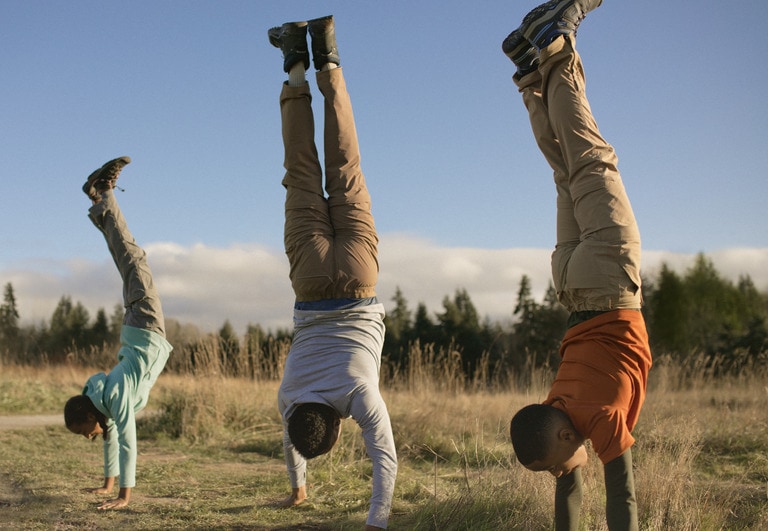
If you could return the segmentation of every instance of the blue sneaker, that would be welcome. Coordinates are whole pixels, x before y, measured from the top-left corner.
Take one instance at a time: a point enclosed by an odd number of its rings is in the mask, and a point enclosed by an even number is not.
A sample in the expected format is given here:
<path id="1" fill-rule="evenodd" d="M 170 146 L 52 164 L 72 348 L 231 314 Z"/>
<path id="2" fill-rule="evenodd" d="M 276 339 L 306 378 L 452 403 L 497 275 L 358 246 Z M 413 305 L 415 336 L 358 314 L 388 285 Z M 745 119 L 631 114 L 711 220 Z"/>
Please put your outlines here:
<path id="1" fill-rule="evenodd" d="M 507 37 L 502 43 L 502 50 L 512 61 L 516 66 L 518 71 L 517 74 L 521 77 L 537 69 L 539 62 L 539 56 L 538 51 L 523 35 L 518 28 L 511 33 Z"/>
<path id="2" fill-rule="evenodd" d="M 518 29 L 531 44 L 539 49 L 546 47 L 561 35 L 573 35 L 586 14 L 601 5 L 602 0 L 551 0 L 536 7 L 525 16 L 521 25 Z"/>

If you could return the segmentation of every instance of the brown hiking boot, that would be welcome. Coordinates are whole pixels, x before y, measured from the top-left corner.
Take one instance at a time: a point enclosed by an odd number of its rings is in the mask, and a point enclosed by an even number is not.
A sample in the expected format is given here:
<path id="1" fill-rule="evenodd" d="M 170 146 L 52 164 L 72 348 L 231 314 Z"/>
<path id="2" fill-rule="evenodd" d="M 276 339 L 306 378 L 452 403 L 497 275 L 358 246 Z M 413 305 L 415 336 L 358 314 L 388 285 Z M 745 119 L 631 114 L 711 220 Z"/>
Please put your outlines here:
<path id="1" fill-rule="evenodd" d="M 124 156 L 109 161 L 100 168 L 91 173 L 82 188 L 85 194 L 94 202 L 98 202 L 102 193 L 115 188 L 118 177 L 123 167 L 131 162 L 130 157 Z"/>

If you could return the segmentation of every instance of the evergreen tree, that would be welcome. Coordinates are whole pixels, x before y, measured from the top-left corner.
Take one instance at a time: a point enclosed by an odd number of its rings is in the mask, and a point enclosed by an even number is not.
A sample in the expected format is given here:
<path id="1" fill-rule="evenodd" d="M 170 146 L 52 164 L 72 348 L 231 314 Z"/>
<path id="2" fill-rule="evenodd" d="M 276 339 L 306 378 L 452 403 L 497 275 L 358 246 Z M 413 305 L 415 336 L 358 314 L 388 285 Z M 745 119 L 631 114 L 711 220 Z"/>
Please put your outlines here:
<path id="1" fill-rule="evenodd" d="M 435 344 L 440 340 L 440 335 L 439 328 L 432 320 L 424 303 L 419 303 L 415 312 L 413 328 L 413 339 L 418 339 L 422 345 Z"/>
<path id="2" fill-rule="evenodd" d="M 108 328 L 110 340 L 115 342 L 119 341 L 122 327 L 125 315 L 125 311 L 123 305 L 118 303 L 114 305 L 113 311 L 109 318 Z"/>
<path id="3" fill-rule="evenodd" d="M 648 295 L 646 303 L 648 310 L 649 319 L 647 324 L 649 331 L 649 336 L 654 350 L 659 350 L 658 354 L 673 352 L 685 352 L 691 348 L 687 331 L 688 319 L 688 307 L 689 303 L 686 299 L 686 291 L 683 283 L 683 279 L 672 270 L 665 262 L 661 268 L 656 284 L 653 288 L 648 284 Z"/>
<path id="4" fill-rule="evenodd" d="M 765 350 L 768 333 L 768 311 L 765 296 L 758 293 L 749 277 L 742 277 L 737 285 L 721 276 L 712 263 L 705 255 L 699 254 L 690 268 L 680 277 L 664 263 L 655 287 L 648 292 L 648 327 L 653 349 L 660 353 L 669 353 L 679 358 L 702 353 L 712 356 L 717 355 L 722 361 L 722 367 L 727 370 L 737 370 L 743 361 L 742 354 L 758 354 Z"/>
<path id="5" fill-rule="evenodd" d="M 745 349 L 750 355 L 756 355 L 766 351 L 768 347 L 768 297 L 759 293 L 752 280 L 749 276 L 741 276 L 737 288 L 742 298 L 743 318 L 745 325 L 744 333 L 735 341 L 734 349 Z"/>
<path id="6" fill-rule="evenodd" d="M 17 307 L 16 300 L 12 284 L 10 282 L 5 285 L 4 292 L 3 303 L 0 307 L 0 350 L 14 350 L 18 348 L 20 328 L 19 327 L 19 315 Z"/>
<path id="7" fill-rule="evenodd" d="M 559 346 L 564 336 L 568 313 L 558 301 L 556 291 L 550 282 L 542 304 L 537 303 L 532 296 L 529 276 L 523 274 L 518 292 L 518 300 L 513 313 L 518 319 L 513 326 L 513 336 L 512 340 L 513 350 L 512 362 L 514 367 L 519 369 L 527 363 L 532 362 L 536 365 L 541 365 L 547 363 L 554 366 L 558 364 L 558 356 Z"/>
<path id="8" fill-rule="evenodd" d="M 88 333 L 88 342 L 90 345 L 101 346 L 110 342 L 110 333 L 108 320 L 105 312 L 103 308 L 99 308 L 97 312 L 95 320 Z"/>
<path id="9" fill-rule="evenodd" d="M 392 299 L 396 306 L 391 310 L 387 311 L 384 322 L 386 327 L 384 347 L 382 353 L 383 357 L 399 364 L 405 363 L 407 359 L 409 344 L 412 334 L 411 312 L 407 306 L 407 302 L 400 288 L 397 286 L 395 294 Z"/>
<path id="10" fill-rule="evenodd" d="M 218 334 L 219 340 L 219 344 L 221 348 L 223 366 L 226 372 L 231 375 L 239 375 L 243 374 L 247 371 L 247 367 L 241 367 L 238 362 L 239 358 L 240 344 L 239 339 L 236 334 L 233 327 L 227 318 L 224 323 Z"/>
<path id="11" fill-rule="evenodd" d="M 48 332 L 47 349 L 48 353 L 54 356 L 61 356 L 73 348 L 81 348 L 87 346 L 89 315 L 87 309 L 79 302 L 74 304 L 69 296 L 62 296 L 52 315 Z"/>
<path id="12" fill-rule="evenodd" d="M 455 292 L 453 300 L 446 296 L 443 301 L 444 312 L 437 316 L 443 335 L 442 346 L 446 348 L 453 345 L 461 349 L 466 373 L 471 375 L 484 352 L 479 315 L 466 290 L 460 289 Z"/>

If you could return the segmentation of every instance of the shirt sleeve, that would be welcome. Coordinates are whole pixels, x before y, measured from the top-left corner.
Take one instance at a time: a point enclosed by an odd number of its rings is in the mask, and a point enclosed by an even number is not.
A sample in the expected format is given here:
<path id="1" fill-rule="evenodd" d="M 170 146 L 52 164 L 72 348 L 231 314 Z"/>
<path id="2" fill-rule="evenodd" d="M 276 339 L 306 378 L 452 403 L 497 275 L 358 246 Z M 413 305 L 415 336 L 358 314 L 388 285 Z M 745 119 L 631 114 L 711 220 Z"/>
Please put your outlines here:
<path id="1" fill-rule="evenodd" d="M 116 477 L 120 474 L 118 452 L 118 444 L 116 430 L 114 423 L 110 420 L 108 424 L 107 438 L 103 441 L 104 469 L 104 477 Z"/>
<path id="2" fill-rule="evenodd" d="M 390 419 L 385 403 L 377 389 L 368 389 L 368 392 L 362 392 L 353 400 L 351 414 L 361 428 L 367 452 L 372 461 L 372 493 L 369 512 L 366 524 L 386 529 L 390 512 L 398 466 L 396 452 Z"/>
<path id="3" fill-rule="evenodd" d="M 306 485 L 306 460 L 296 450 L 289 437 L 287 424 L 284 421 L 284 427 L 283 442 L 286 466 L 292 489 Z"/>
<path id="4" fill-rule="evenodd" d="M 124 488 L 133 488 L 135 484 L 137 453 L 137 447 L 135 413 L 133 407 L 133 399 L 128 375 L 118 369 L 112 371 L 115 373 L 111 388 L 109 392 L 108 406 L 114 421 L 114 428 L 116 439 L 115 443 L 116 449 L 111 451 L 117 453 L 119 464 L 119 487 Z"/>
<path id="5" fill-rule="evenodd" d="M 121 417 L 119 423 L 116 418 L 116 423 L 119 427 L 117 436 L 119 447 L 120 480 L 119 485 L 122 488 L 132 488 L 135 486 L 137 451 L 136 426 L 134 410 L 130 407 L 126 407 Z"/>

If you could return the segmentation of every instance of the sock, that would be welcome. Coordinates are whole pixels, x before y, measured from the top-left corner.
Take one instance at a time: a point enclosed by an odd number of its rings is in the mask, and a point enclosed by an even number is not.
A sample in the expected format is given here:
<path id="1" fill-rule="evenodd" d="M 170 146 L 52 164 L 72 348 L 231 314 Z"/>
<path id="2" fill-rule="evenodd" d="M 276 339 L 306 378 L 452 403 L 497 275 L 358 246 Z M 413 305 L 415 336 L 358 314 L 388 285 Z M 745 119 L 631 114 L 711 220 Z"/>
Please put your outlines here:
<path id="1" fill-rule="evenodd" d="M 330 62 L 327 62 L 321 69 L 321 71 L 325 71 L 333 69 L 338 67 L 338 65 L 334 63 Z"/>
<path id="2" fill-rule="evenodd" d="M 306 83 L 305 71 L 303 62 L 299 61 L 290 68 L 289 74 L 288 85 L 291 86 L 300 86 Z"/>

